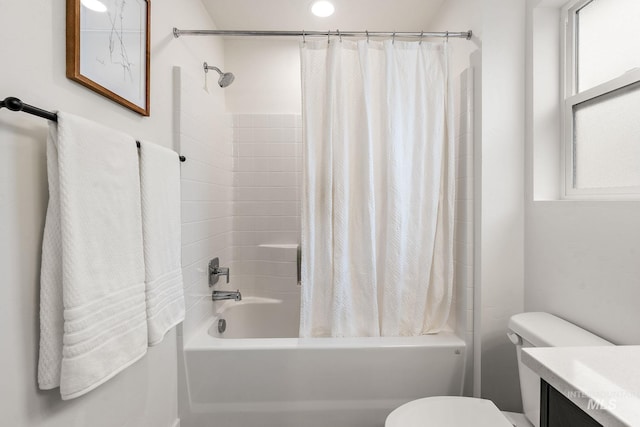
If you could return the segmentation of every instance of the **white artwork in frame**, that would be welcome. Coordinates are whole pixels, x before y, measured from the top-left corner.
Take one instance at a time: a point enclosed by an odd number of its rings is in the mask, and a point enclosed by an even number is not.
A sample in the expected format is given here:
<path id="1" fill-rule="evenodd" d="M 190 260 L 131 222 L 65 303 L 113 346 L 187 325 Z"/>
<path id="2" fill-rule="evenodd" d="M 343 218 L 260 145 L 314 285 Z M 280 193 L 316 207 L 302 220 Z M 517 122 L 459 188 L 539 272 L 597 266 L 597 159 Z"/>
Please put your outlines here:
<path id="1" fill-rule="evenodd" d="M 111 99 L 145 116 L 149 114 L 149 0 L 67 0 L 67 76 L 72 79 Z"/>

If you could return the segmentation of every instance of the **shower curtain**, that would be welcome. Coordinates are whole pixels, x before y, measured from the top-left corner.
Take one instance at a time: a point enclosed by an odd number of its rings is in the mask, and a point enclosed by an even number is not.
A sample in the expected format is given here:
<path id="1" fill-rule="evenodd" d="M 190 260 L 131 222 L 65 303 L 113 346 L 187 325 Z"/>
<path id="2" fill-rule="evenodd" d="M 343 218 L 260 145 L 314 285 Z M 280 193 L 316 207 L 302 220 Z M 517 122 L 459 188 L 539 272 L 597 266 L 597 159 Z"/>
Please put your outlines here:
<path id="1" fill-rule="evenodd" d="M 302 218 L 302 284 L 300 337 L 321 336 L 347 337 L 360 336 L 413 336 L 441 331 L 448 318 L 452 299 L 455 180 L 455 147 L 453 135 L 452 97 L 448 71 L 448 43 L 392 42 L 322 40 L 303 43 L 301 49 L 303 100 L 304 152 Z"/>

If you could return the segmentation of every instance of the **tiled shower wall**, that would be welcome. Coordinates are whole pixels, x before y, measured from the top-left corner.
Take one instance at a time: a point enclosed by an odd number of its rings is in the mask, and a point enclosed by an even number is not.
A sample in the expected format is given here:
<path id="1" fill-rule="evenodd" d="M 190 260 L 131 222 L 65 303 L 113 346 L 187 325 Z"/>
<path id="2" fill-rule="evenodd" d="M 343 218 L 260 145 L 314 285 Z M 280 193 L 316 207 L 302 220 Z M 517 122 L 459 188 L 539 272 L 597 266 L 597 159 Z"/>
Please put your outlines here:
<path id="1" fill-rule="evenodd" d="M 232 258 L 232 224 L 233 170 L 232 143 L 229 119 L 224 110 L 224 104 L 216 94 L 206 92 L 201 85 L 202 75 L 190 75 L 184 69 L 174 68 L 174 96 L 176 104 L 175 128 L 180 152 L 188 158 L 181 168 L 182 220 L 182 262 L 187 314 L 183 326 L 185 341 L 190 335 L 212 311 L 211 292 L 208 287 L 207 272 L 208 260 L 218 255 L 222 265 L 228 265 Z"/>
<path id="2" fill-rule="evenodd" d="M 234 167 L 233 244 L 232 287 L 241 289 L 243 295 L 262 296 L 290 300 L 297 308 L 300 290 L 297 285 L 296 250 L 300 240 L 300 232 L 302 145 L 301 116 L 294 114 L 235 114 L 233 119 Z"/>
<path id="3" fill-rule="evenodd" d="M 474 182 L 473 159 L 473 69 L 467 69 L 455 80 L 455 116 L 457 155 L 457 177 L 456 218 L 454 236 L 455 243 L 454 266 L 454 302 L 452 314 L 452 324 L 457 334 L 465 340 L 467 347 L 465 382 L 463 392 L 465 396 L 473 396 L 473 337 L 474 325 L 473 320 L 474 284 L 473 277 L 474 261 L 473 257 L 474 239 Z"/>

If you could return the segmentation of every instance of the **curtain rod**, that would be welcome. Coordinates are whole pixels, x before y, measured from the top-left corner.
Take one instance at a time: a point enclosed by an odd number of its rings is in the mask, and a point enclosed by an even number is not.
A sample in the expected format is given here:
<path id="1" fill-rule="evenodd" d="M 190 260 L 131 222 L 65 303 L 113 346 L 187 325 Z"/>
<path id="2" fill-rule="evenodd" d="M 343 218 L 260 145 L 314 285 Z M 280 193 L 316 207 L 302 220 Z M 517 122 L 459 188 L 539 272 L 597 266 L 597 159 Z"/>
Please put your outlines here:
<path id="1" fill-rule="evenodd" d="M 180 30 L 174 26 L 173 31 L 174 38 L 177 38 L 183 35 L 198 35 L 229 36 L 259 36 L 292 37 L 321 36 L 328 37 L 332 36 L 343 37 L 380 37 L 416 37 L 420 38 L 431 37 L 456 38 L 462 38 L 470 40 L 473 34 L 471 30 L 464 32 L 426 32 L 422 31 L 418 32 L 397 32 L 389 31 L 385 32 L 375 31 L 343 31 L 338 30 L 334 31 L 268 31 L 238 30 Z"/>
<path id="2" fill-rule="evenodd" d="M 20 99 L 13 97 L 8 97 L 1 101 L 0 102 L 0 108 L 6 108 L 12 111 L 23 112 L 40 117 L 44 118 L 57 123 L 58 119 L 57 114 L 53 112 L 48 111 L 23 103 Z M 186 157 L 179 154 L 179 159 L 182 163 L 186 161 Z M 140 148 L 140 142 L 136 141 L 137 148 Z"/>

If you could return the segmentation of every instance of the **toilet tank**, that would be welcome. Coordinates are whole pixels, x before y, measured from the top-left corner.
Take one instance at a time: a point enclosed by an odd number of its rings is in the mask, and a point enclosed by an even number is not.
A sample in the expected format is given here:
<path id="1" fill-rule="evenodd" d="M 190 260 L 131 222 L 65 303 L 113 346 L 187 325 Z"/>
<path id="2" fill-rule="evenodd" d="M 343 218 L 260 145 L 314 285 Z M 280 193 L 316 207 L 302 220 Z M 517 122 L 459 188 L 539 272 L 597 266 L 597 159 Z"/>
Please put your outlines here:
<path id="1" fill-rule="evenodd" d="M 524 413 L 527 418 L 535 427 L 539 427 L 539 421 L 540 377 L 521 363 L 521 348 L 526 347 L 559 347 L 582 346 L 605 346 L 613 344 L 569 322 L 548 313 L 540 312 L 529 312 L 515 315 L 510 318 L 508 325 L 508 337 L 516 345 L 520 382 Z"/>

